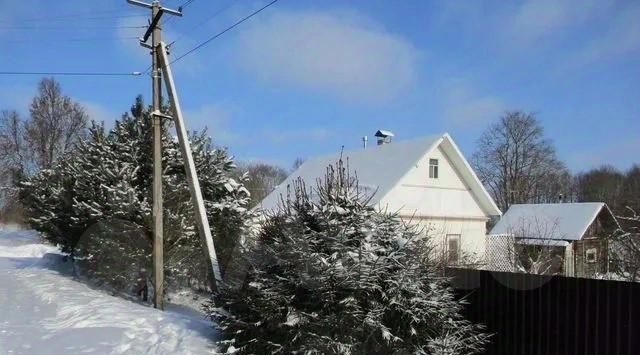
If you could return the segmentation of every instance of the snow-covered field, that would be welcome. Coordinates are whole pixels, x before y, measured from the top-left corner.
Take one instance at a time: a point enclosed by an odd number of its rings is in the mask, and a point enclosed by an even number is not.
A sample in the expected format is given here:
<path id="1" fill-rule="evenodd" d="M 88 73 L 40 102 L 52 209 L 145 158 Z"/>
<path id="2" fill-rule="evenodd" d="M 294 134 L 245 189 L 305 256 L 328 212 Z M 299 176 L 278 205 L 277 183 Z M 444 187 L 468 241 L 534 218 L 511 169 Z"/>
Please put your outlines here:
<path id="1" fill-rule="evenodd" d="M 69 263 L 63 263 L 57 248 L 42 243 L 34 232 L 17 230 L 0 225 L 0 354 L 204 354 L 213 353 L 215 348 L 210 340 L 213 334 L 212 324 L 195 312 L 178 311 L 179 307 L 164 312 L 113 296 L 75 280 L 71 275 Z"/>

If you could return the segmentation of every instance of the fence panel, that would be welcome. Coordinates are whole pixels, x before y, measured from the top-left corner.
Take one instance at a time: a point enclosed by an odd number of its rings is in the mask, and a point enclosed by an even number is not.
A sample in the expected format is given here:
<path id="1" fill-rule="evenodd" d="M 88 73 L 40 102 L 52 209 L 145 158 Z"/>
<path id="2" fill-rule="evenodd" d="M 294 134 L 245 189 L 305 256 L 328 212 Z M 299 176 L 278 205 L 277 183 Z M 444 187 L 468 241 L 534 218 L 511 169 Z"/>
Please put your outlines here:
<path id="1" fill-rule="evenodd" d="M 447 270 L 458 295 L 464 296 L 468 303 L 464 310 L 466 318 L 485 325 L 488 332 L 495 334 L 486 354 L 514 355 L 523 354 L 576 354 L 640 354 L 640 283 L 527 274 L 451 268 Z"/>

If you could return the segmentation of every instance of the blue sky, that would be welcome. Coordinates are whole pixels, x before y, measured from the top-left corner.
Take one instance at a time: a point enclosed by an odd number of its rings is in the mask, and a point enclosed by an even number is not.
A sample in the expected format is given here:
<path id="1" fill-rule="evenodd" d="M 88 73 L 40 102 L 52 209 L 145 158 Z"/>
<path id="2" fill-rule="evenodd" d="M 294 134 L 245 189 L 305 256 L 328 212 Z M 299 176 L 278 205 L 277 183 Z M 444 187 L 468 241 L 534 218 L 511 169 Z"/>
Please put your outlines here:
<path id="1" fill-rule="evenodd" d="M 382 128 L 393 130 L 399 140 L 448 131 L 469 157 L 481 132 L 505 110 L 535 111 L 562 158 L 574 172 L 607 163 L 623 169 L 640 160 L 640 5 L 638 1 L 397 1 L 372 0 L 342 1 L 280 0 L 276 4 L 173 66 L 188 126 L 197 129 L 207 126 L 216 143 L 226 146 L 240 159 L 267 161 L 289 167 L 296 157 L 307 157 L 360 146 L 360 138 Z M 123 27 L 145 25 L 146 10 L 126 5 L 125 0 L 89 1 L 2 0 L 0 16 L 0 71 L 90 71 L 127 72 L 144 70 L 150 63 L 148 53 L 131 38 L 140 35 L 144 30 Z M 174 43 L 171 56 L 177 56 L 265 4 L 268 0 L 195 0 L 185 9 L 183 18 L 175 18 L 165 25 L 165 39 Z M 94 119 L 111 122 L 128 109 L 137 93 L 149 98 L 150 80 L 149 76 L 116 78 L 58 77 L 65 92 L 86 106 Z M 0 76 L 0 109 L 17 109 L 25 113 L 40 77 Z M 164 1 L 168 7 L 179 5 L 183 0 Z"/>

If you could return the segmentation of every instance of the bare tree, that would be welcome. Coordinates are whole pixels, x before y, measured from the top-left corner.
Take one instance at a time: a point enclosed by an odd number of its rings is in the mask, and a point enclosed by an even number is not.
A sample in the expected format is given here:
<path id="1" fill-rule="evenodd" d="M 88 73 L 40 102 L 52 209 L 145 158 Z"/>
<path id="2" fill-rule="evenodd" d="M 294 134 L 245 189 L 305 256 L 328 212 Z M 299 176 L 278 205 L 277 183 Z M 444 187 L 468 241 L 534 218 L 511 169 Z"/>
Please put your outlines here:
<path id="1" fill-rule="evenodd" d="M 553 275 L 562 274 L 564 270 L 564 259 L 565 247 L 556 245 L 558 235 L 558 222 L 553 222 L 535 217 L 531 219 L 524 219 L 512 227 L 504 236 L 491 236 L 487 244 L 487 252 L 488 269 L 497 271 L 516 272 L 545 275 Z"/>
<path id="2" fill-rule="evenodd" d="M 17 198 L 15 184 L 19 180 L 25 175 L 28 169 L 30 156 L 24 137 L 25 125 L 17 111 L 5 111 L 0 111 L 0 215 L 5 216 L 11 214 L 8 207 L 14 205 L 15 198 Z"/>
<path id="3" fill-rule="evenodd" d="M 640 165 L 635 164 L 626 173 L 623 181 L 622 192 L 622 196 L 621 201 L 626 210 L 625 213 L 629 211 L 640 211 Z"/>
<path id="4" fill-rule="evenodd" d="M 580 174 L 576 178 L 576 190 L 578 202 L 604 202 L 617 213 L 624 212 L 625 208 L 622 204 L 622 193 L 623 183 L 625 179 L 625 175 L 614 167 L 610 166 L 603 166 Z"/>
<path id="5" fill-rule="evenodd" d="M 287 178 L 288 174 L 286 170 L 278 166 L 266 164 L 267 163 L 255 163 L 239 167 L 239 170 L 248 174 L 248 179 L 245 186 L 251 195 L 251 204 L 254 205 L 258 203 L 270 193 L 283 181 Z"/>
<path id="6" fill-rule="evenodd" d="M 0 112 L 0 167 L 2 176 L 6 176 L 15 177 L 16 174 L 23 174 L 27 167 L 29 156 L 27 145 L 24 138 L 25 134 L 25 123 L 21 118 L 18 112 L 13 111 L 4 110 Z"/>
<path id="7" fill-rule="evenodd" d="M 640 281 L 640 217 L 634 210 L 629 209 L 633 217 L 618 217 L 618 220 L 626 222 L 626 228 L 615 233 L 610 243 L 610 250 L 612 270 L 619 277 L 629 281 Z"/>
<path id="8" fill-rule="evenodd" d="M 549 140 L 544 138 L 543 128 L 534 115 L 517 111 L 505 113 L 498 122 L 491 125 L 480 137 L 476 151 L 473 156 L 472 163 L 480 178 L 490 191 L 501 209 L 506 210 L 511 204 L 531 202 L 543 200 L 555 200 L 557 196 L 556 191 L 548 191 L 543 187 L 548 186 L 550 177 L 566 175 L 567 170 L 563 163 L 557 159 L 554 147 Z M 551 192 L 555 196 L 545 196 Z"/>
<path id="9" fill-rule="evenodd" d="M 83 107 L 79 104 L 63 94 L 59 83 L 52 78 L 45 78 L 39 83 L 38 94 L 34 97 L 30 107 L 30 119 L 25 126 L 27 143 L 34 153 L 34 161 L 37 169 L 48 169 L 56 162 L 58 158 L 71 149 L 76 142 L 86 134 L 88 116 Z"/>

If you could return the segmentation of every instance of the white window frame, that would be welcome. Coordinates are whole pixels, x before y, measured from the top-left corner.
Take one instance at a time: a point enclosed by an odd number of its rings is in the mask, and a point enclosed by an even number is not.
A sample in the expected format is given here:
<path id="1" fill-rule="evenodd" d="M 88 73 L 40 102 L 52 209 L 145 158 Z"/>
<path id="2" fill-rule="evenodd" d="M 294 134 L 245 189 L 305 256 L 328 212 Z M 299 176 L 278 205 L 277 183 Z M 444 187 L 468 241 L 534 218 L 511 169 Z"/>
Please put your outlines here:
<path id="1" fill-rule="evenodd" d="M 461 234 L 446 234 L 446 255 L 445 253 L 447 264 L 457 264 L 460 262 L 461 252 Z M 457 245 L 456 256 L 455 260 L 452 260 L 451 256 L 450 243 L 451 240 L 457 240 Z"/>
<path id="2" fill-rule="evenodd" d="M 585 250 L 585 259 L 586 263 L 592 264 L 593 263 L 597 263 L 598 259 L 598 252 L 597 248 L 589 248 Z M 590 253 L 593 257 L 594 258 L 590 258 Z"/>
<path id="3" fill-rule="evenodd" d="M 434 158 L 430 158 L 429 161 L 429 178 L 432 179 L 438 179 L 439 175 L 439 160 Z"/>

